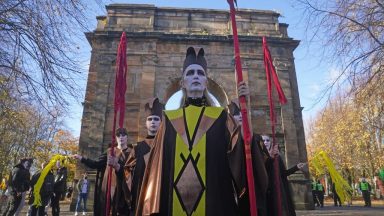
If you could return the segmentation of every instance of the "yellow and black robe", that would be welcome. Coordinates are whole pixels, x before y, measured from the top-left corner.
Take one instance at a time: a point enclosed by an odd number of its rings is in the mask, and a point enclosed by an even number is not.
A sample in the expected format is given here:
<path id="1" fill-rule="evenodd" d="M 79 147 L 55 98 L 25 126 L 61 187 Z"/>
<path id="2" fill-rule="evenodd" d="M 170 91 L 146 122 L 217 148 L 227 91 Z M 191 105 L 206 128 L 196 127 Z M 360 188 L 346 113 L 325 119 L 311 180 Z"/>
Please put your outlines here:
<path id="1" fill-rule="evenodd" d="M 144 177 L 137 209 L 136 215 L 172 215 L 176 216 L 189 215 L 231 215 L 239 215 L 237 200 L 244 193 L 246 185 L 246 178 L 234 178 L 232 171 L 237 169 L 232 166 L 244 167 L 242 151 L 235 151 L 239 154 L 238 164 L 230 163 L 229 157 L 234 158 L 231 154 L 238 140 L 239 128 L 234 121 L 222 107 L 199 107 L 191 105 L 184 108 L 165 112 L 165 117 L 154 140 Z M 245 171 L 240 174 L 245 176 Z M 235 180 L 240 179 L 240 183 Z"/>

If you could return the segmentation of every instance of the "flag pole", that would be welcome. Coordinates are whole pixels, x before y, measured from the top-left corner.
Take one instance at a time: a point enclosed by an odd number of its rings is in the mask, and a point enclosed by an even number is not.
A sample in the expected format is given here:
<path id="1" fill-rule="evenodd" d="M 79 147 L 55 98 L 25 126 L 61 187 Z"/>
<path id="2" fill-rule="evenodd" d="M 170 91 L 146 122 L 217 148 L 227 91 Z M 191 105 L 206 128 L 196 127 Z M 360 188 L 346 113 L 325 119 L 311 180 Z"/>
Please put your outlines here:
<path id="1" fill-rule="evenodd" d="M 116 141 L 115 136 L 117 115 L 119 119 L 118 124 L 119 124 L 119 128 L 123 128 L 124 119 L 125 113 L 125 94 L 127 86 L 126 82 L 127 70 L 127 66 L 126 53 L 127 45 L 126 34 L 124 31 L 121 36 L 117 54 L 116 62 L 115 77 L 114 105 L 114 115 L 112 133 L 112 141 L 110 150 L 110 154 L 113 158 L 115 155 L 115 151 Z M 108 168 L 107 188 L 106 199 L 106 204 L 105 215 L 109 216 L 110 212 L 111 194 L 111 182 L 113 169 L 111 165 L 106 168 Z"/>
<path id="2" fill-rule="evenodd" d="M 272 136 L 272 140 L 273 148 L 275 148 L 277 144 L 276 142 L 275 131 L 276 118 L 275 109 L 274 103 L 272 95 L 272 85 L 274 84 L 278 94 L 280 103 L 283 104 L 287 103 L 287 100 L 281 87 L 272 59 L 267 43 L 266 37 L 262 37 L 262 42 L 264 58 L 264 63 L 266 74 L 267 83 L 268 99 L 270 107 L 270 119 Z M 280 165 L 279 167 L 280 160 L 278 155 L 273 155 L 274 181 L 274 185 L 276 193 L 275 206 L 277 209 L 277 215 L 282 216 L 282 198 L 281 194 Z"/>
<path id="3" fill-rule="evenodd" d="M 239 102 L 241 110 L 242 120 L 242 127 L 244 139 L 244 146 L 246 165 L 247 182 L 248 187 L 250 210 L 250 216 L 257 216 L 257 204 L 254 183 L 254 179 L 252 162 L 251 147 L 251 139 L 252 134 L 250 130 L 248 118 L 247 103 L 245 96 L 239 96 Z M 236 13 L 234 5 L 234 0 L 227 0 L 230 7 L 230 13 L 232 25 L 233 34 L 233 38 L 235 57 L 237 84 L 243 81 L 242 67 L 241 64 L 240 51 L 238 38 L 236 20 L 236 16 L 235 18 Z"/>

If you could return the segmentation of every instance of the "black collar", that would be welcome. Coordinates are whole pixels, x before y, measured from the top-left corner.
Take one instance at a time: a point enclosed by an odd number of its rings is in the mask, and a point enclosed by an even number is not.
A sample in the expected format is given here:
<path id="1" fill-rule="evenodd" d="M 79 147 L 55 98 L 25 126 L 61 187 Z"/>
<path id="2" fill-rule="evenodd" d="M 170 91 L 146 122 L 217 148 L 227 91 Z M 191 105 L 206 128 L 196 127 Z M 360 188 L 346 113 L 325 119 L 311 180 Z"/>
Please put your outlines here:
<path id="1" fill-rule="evenodd" d="M 185 108 L 186 107 L 190 105 L 199 106 L 197 107 L 207 106 L 207 102 L 205 96 L 201 97 L 203 98 L 192 98 L 190 97 L 186 98 L 185 104 Z"/>

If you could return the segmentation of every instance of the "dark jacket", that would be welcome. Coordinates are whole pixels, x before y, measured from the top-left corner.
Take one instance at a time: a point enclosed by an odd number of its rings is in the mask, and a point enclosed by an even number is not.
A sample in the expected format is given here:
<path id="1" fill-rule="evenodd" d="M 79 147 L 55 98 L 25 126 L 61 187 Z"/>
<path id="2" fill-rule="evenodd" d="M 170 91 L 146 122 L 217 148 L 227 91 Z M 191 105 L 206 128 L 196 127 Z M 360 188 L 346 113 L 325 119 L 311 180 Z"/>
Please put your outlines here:
<path id="1" fill-rule="evenodd" d="M 267 213 L 267 206 L 266 199 L 268 183 L 268 175 L 264 165 L 264 154 L 260 145 L 261 135 L 253 134 L 252 138 L 251 149 L 252 159 L 252 163 L 254 182 L 254 187 L 256 195 L 256 200 L 258 215 L 261 216 L 265 216 Z M 248 185 L 247 181 L 246 170 L 246 162 L 245 158 L 243 154 L 244 150 L 244 141 L 242 137 L 240 137 L 233 151 L 233 154 L 229 156 L 229 160 L 232 165 L 240 162 L 238 161 L 242 161 L 241 166 L 231 166 L 239 168 L 239 170 L 233 169 L 233 176 L 238 179 L 234 182 L 243 182 L 244 185 Z M 239 198 L 238 197 L 239 213 L 241 215 L 250 215 L 249 195 L 248 190 L 241 192 L 243 191 L 237 191 L 238 194 L 241 194 Z"/>
<path id="2" fill-rule="evenodd" d="M 107 165 L 107 151 L 98 157 L 96 161 L 88 158 L 82 158 L 81 163 L 92 169 L 96 169 L 97 171 L 95 190 L 94 197 L 95 202 L 94 203 L 94 210 L 93 215 L 96 216 L 103 215 L 105 214 L 106 192 L 102 190 L 102 186 L 104 175 Z M 124 169 L 125 159 L 120 158 L 119 161 L 120 166 L 120 170 L 116 173 L 117 179 L 117 186 L 116 191 L 120 191 L 123 190 L 124 192 L 127 187 L 124 180 Z M 125 203 L 125 199 L 121 197 L 117 197 L 122 193 L 115 193 L 115 199 Z M 130 152 L 131 148 L 127 148 L 124 153 L 126 158 Z M 121 203 L 115 203 L 114 209 L 118 209 Z"/>
<path id="3" fill-rule="evenodd" d="M 22 164 L 17 164 L 13 169 L 11 173 L 10 183 L 9 185 L 11 190 L 10 190 L 12 194 L 17 192 L 19 193 L 24 192 L 29 190 L 30 186 L 30 174 L 29 170 L 25 169 Z"/>
<path id="4" fill-rule="evenodd" d="M 44 179 L 43 185 L 42 186 L 40 190 L 40 194 L 43 207 L 44 205 L 45 207 L 48 203 L 53 193 L 54 189 L 54 176 L 52 172 L 50 172 L 52 171 L 48 172 Z M 29 204 L 33 204 L 34 200 L 34 188 L 41 174 L 41 171 L 38 172 L 32 176 L 31 180 L 32 190 L 31 196 L 29 200 Z"/>
<path id="5" fill-rule="evenodd" d="M 62 167 L 58 169 L 55 177 L 54 188 L 55 195 L 56 194 L 62 194 L 66 191 L 67 185 L 67 169 L 66 167 Z"/>
<path id="6" fill-rule="evenodd" d="M 289 183 L 287 177 L 292 174 L 299 170 L 296 165 L 289 169 L 286 169 L 285 165 L 280 156 L 275 160 L 278 160 L 280 181 L 281 200 L 282 204 L 281 206 L 282 210 L 282 214 L 286 216 L 294 216 L 296 215 L 293 201 Z M 277 215 L 277 211 L 276 200 L 277 189 L 274 184 L 275 180 L 274 178 L 275 174 L 274 169 L 274 160 L 271 158 L 267 161 L 266 166 L 268 172 L 269 180 L 270 178 L 269 185 L 267 195 L 268 215 L 272 216 Z"/>

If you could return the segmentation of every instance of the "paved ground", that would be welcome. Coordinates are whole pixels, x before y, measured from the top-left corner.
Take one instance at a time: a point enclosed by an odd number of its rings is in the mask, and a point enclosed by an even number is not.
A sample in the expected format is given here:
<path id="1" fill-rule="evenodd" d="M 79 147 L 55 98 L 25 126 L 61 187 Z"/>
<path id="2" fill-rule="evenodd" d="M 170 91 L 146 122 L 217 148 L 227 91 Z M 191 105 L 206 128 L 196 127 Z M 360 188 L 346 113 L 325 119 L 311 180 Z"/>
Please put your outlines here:
<path id="1" fill-rule="evenodd" d="M 374 206 L 370 208 L 366 208 L 361 206 L 341 207 L 326 206 L 323 208 L 310 211 L 297 211 L 297 215 L 300 216 L 377 216 L 384 215 L 384 207 L 382 206 L 378 207 Z"/>
<path id="2" fill-rule="evenodd" d="M 334 207 L 332 202 L 328 201 L 325 202 L 325 208 L 317 208 L 314 210 L 308 210 L 304 211 L 298 210 L 297 213 L 298 216 L 379 216 L 384 215 L 384 200 L 374 200 L 372 203 L 372 207 L 370 208 L 363 207 L 363 201 L 354 201 L 352 206 Z M 74 212 L 69 211 L 69 201 L 65 201 L 61 203 L 61 207 L 62 211 L 60 215 L 65 216 L 74 215 Z M 26 206 L 23 211 L 22 215 L 26 215 L 28 207 Z M 87 213 L 88 216 L 92 215 L 92 212 Z M 51 215 L 51 209 L 49 209 L 49 215 Z"/>
<path id="3" fill-rule="evenodd" d="M 384 200 L 373 200 L 372 203 L 372 207 L 368 208 L 369 207 L 364 207 L 364 202 L 359 200 L 360 201 L 355 200 L 351 206 L 334 207 L 333 202 L 329 201 L 325 202 L 325 206 L 322 208 L 316 207 L 316 209 L 315 210 L 307 211 L 302 211 L 298 210 L 296 211 L 298 216 L 384 216 Z"/>

